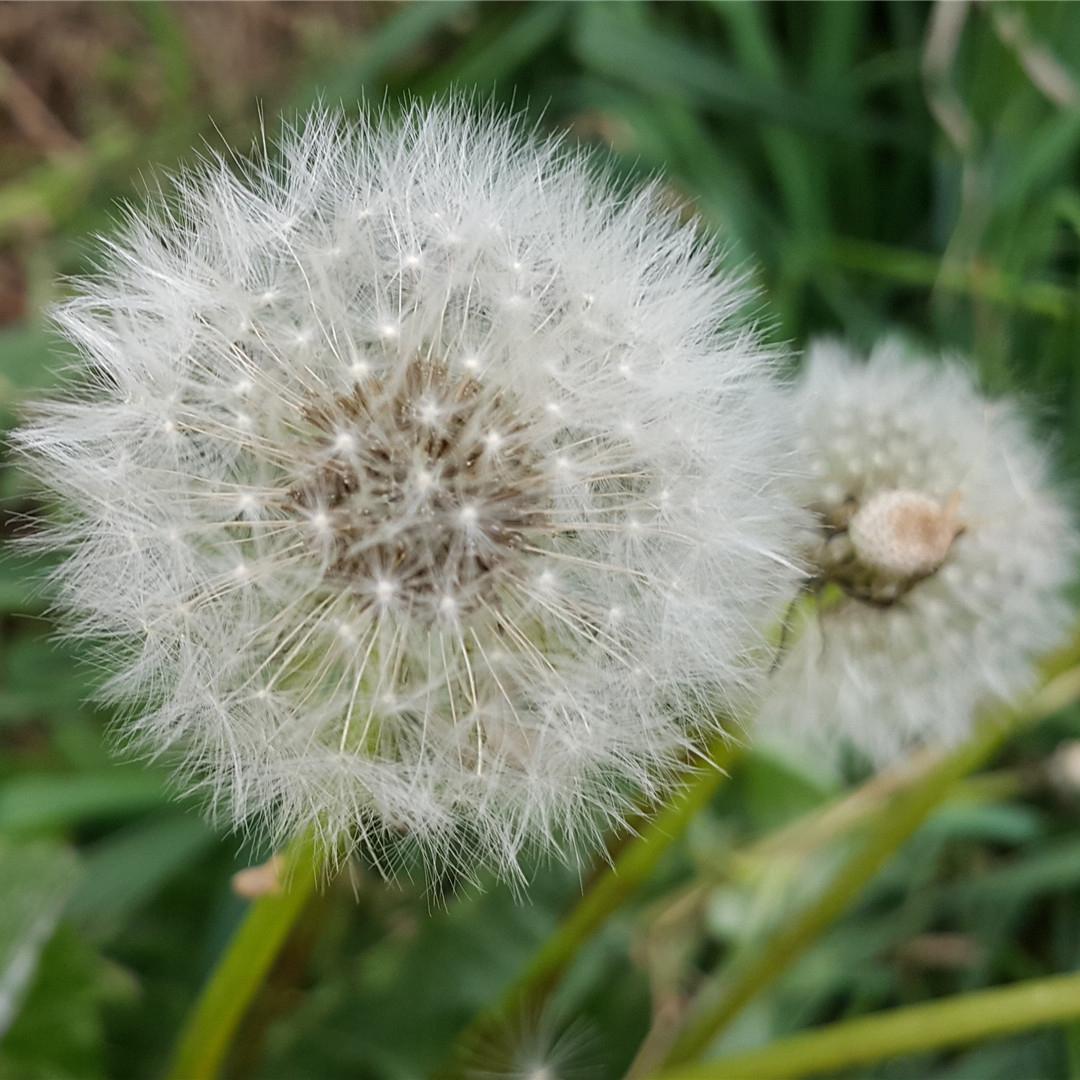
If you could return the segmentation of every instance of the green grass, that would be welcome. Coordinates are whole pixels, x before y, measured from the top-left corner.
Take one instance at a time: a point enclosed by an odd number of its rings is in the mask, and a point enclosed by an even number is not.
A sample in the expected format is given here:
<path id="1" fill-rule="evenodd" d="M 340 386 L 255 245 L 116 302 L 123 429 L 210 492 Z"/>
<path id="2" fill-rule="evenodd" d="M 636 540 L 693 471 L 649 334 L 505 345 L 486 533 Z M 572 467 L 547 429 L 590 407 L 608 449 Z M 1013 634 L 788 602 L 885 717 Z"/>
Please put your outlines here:
<path id="1" fill-rule="evenodd" d="M 63 359 L 42 318 L 66 275 L 87 267 L 93 232 L 110 229 L 118 196 L 139 198 L 141 179 L 183 160 L 200 140 L 247 142 L 258 118 L 311 103 L 440 96 L 453 86 L 514 106 L 607 147 L 627 176 L 663 174 L 674 194 L 716 232 L 717 243 L 759 288 L 758 314 L 770 339 L 799 348 L 818 333 L 867 344 L 891 329 L 971 358 L 990 392 L 1020 395 L 1056 453 L 1065 489 L 1080 493 L 1080 5 L 1068 2 L 937 7 L 919 3 L 461 3 L 386 5 L 362 29 L 299 34 L 274 78 L 223 93 L 207 78 L 181 9 L 161 4 L 116 5 L 138 42 L 95 57 L 65 115 L 80 151 L 52 156 L 22 147 L 0 174 L 0 240 L 19 269 L 19 313 L 0 332 L 0 428 L 11 426 L 23 400 L 49 387 Z M 0 554 L 0 1001 L 10 947 L 29 937 L 24 912 L 44 913 L 13 1025 L 0 1042 L 0 1078 L 16 1080 L 146 1080 L 159 1076 L 187 1008 L 244 911 L 229 889 L 229 874 L 262 855 L 203 825 L 194 807 L 173 802 L 159 773 L 109 757 L 106 715 L 86 702 L 95 674 L 50 637 L 45 598 L 32 585 L 25 556 Z M 733 1057 L 806 1028 L 1024 979 L 1068 973 L 1080 966 L 1080 785 L 1051 764 L 1080 734 L 1080 711 L 1070 707 L 1006 742 L 982 787 L 977 776 L 952 792 L 881 872 L 729 1026 L 716 1052 Z M 501 887 L 434 902 L 419 884 L 387 887 L 365 873 L 328 891 L 305 918 L 244 1025 L 229 1068 L 237 1079 L 408 1080 L 429 1076 L 447 1056 L 454 1035 L 511 989 L 581 892 L 576 875 L 541 864 L 526 904 Z M 850 853 L 847 833 L 761 862 L 741 857 L 799 818 L 840 800 L 864 777 L 777 752 L 752 751 L 630 902 L 575 952 L 552 1002 L 554 1025 L 573 1018 L 589 1031 L 578 1055 L 585 1077 L 621 1077 L 649 1026 L 652 999 L 671 1004 L 732 958 L 750 955 L 808 904 Z M 1080 1024 L 859 1066 L 859 1080 L 1080 1078 Z M 0 531 L 31 507 L 23 477 L 0 458 Z M 943 20 L 964 15 L 952 48 Z M 17 880 L 19 905 L 2 899 Z"/>

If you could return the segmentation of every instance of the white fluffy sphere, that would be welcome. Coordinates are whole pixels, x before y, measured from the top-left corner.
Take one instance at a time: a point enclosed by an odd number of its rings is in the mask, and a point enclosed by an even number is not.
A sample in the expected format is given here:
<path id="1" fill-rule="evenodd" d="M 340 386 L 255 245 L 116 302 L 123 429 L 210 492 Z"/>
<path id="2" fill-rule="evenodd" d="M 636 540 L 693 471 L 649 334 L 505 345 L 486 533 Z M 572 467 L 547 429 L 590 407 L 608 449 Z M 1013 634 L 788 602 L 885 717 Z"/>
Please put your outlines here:
<path id="1" fill-rule="evenodd" d="M 335 852 L 361 845 L 375 858 L 398 836 L 414 842 L 433 863 L 470 873 L 483 861 L 511 874 L 523 844 L 569 845 L 622 815 L 637 789 L 655 790 L 753 683 L 764 637 L 794 578 L 785 561 L 794 515 L 779 488 L 782 413 L 770 382 L 772 359 L 739 315 L 747 296 L 719 267 L 697 231 L 660 206 L 655 190 L 621 195 L 580 156 L 531 135 L 513 120 L 455 105 L 412 108 L 395 124 L 317 112 L 240 170 L 218 160 L 179 178 L 175 197 L 130 216 L 95 276 L 60 310 L 59 323 L 85 359 L 86 378 L 20 434 L 38 472 L 69 509 L 51 539 L 72 549 L 57 581 L 79 632 L 108 639 L 116 697 L 132 703 L 126 731 L 140 747 L 173 752 L 181 773 L 234 822 L 263 828 L 275 840 L 314 826 Z"/>
<path id="2" fill-rule="evenodd" d="M 795 498 L 817 514 L 818 527 L 805 544 L 805 559 L 815 567 L 818 587 L 829 585 L 842 597 L 808 609 L 797 639 L 779 667 L 761 722 L 765 731 L 802 731 L 832 744 L 843 737 L 877 760 L 887 760 L 914 743 L 952 744 L 966 736 L 980 706 L 1010 701 L 1033 684 L 1040 655 L 1062 643 L 1071 620 L 1064 592 L 1074 575 L 1077 544 L 1069 513 L 1050 482 L 1047 458 L 1011 405 L 984 399 L 961 364 L 920 358 L 896 340 L 876 346 L 866 363 L 839 344 L 823 342 L 811 347 L 802 379 L 793 392 L 800 454 L 809 476 L 796 485 Z"/>

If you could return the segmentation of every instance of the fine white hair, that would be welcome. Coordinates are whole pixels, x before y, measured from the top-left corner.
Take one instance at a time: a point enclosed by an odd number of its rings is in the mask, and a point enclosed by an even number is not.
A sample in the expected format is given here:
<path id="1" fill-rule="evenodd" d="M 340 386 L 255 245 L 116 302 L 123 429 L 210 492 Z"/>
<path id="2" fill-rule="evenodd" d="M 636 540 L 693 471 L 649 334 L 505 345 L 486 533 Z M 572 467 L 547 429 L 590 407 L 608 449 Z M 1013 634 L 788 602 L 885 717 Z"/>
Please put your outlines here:
<path id="1" fill-rule="evenodd" d="M 1012 403 L 985 399 L 962 362 L 924 357 L 899 339 L 881 341 L 865 361 L 839 342 L 821 341 L 810 348 L 801 382 L 793 390 L 799 456 L 808 470 L 792 495 L 818 515 L 819 528 L 806 544 L 809 559 L 839 546 L 839 559 L 827 558 L 819 585 L 841 579 L 845 596 L 802 611 L 797 638 L 780 666 L 760 720 L 768 733 L 796 731 L 833 747 L 845 740 L 878 761 L 887 761 L 914 744 L 952 745 L 966 736 L 980 707 L 1012 702 L 1036 681 L 1039 656 L 1063 643 L 1072 619 L 1064 591 L 1074 577 L 1077 543 L 1071 516 L 1051 481 L 1048 459 Z M 935 548 L 938 554 L 906 582 L 895 568 L 911 555 L 913 567 Z M 888 531 L 891 514 L 908 516 L 909 535 Z M 875 578 L 874 566 L 858 566 L 869 558 L 894 573 Z M 868 529 L 887 530 L 876 538 L 859 535 Z M 939 508 L 928 520 L 926 506 Z"/>
<path id="2" fill-rule="evenodd" d="M 627 193 L 559 140 L 539 137 L 514 118 L 454 103 L 410 106 L 397 122 L 318 109 L 246 161 L 212 159 L 177 177 L 173 194 L 128 215 L 98 269 L 58 311 L 58 324 L 82 357 L 78 384 L 21 430 L 19 442 L 63 509 L 46 540 L 71 551 L 55 580 L 74 632 L 105 643 L 115 699 L 128 704 L 123 737 L 175 762 L 184 786 L 205 790 L 223 818 L 280 841 L 313 827 L 335 855 L 361 847 L 390 873 L 402 840 L 435 866 L 470 875 L 483 863 L 511 876 L 528 844 L 569 852 L 621 817 L 639 793 L 654 794 L 755 686 L 769 631 L 796 577 L 786 559 L 797 517 L 783 491 L 782 399 L 771 383 L 775 359 L 746 321 L 747 290 L 720 267 L 706 237 L 665 205 L 657 186 Z"/>

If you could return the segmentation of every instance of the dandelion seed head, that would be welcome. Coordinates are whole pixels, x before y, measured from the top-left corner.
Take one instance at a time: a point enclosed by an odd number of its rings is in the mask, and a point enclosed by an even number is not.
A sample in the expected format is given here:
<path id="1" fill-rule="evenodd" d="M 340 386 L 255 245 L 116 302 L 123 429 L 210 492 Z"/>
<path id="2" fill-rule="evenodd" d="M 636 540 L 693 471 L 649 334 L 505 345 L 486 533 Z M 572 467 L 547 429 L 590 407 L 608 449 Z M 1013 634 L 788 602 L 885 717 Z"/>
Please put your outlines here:
<path id="1" fill-rule="evenodd" d="M 409 109 L 399 123 L 316 112 L 246 164 L 213 161 L 179 177 L 171 201 L 131 217 L 57 321 L 86 359 L 86 376 L 21 432 L 21 447 L 66 508 L 47 537 L 71 552 L 55 580 L 78 633 L 107 642 L 114 698 L 129 704 L 124 738 L 149 752 L 166 754 L 226 821 L 264 831 L 274 843 L 313 826 L 335 852 L 358 849 L 393 874 L 399 846 L 417 848 L 432 865 L 471 877 L 485 864 L 510 877 L 530 844 L 569 855 L 625 815 L 636 789 L 655 793 L 677 769 L 690 744 L 717 731 L 719 711 L 739 706 L 758 685 L 765 632 L 794 581 L 784 557 L 798 520 L 779 480 L 787 469 L 770 354 L 739 317 L 742 288 L 721 270 L 698 231 L 663 208 L 655 190 L 616 193 L 588 159 L 526 131 L 518 121 L 453 104 Z"/>
<path id="2" fill-rule="evenodd" d="M 590 1026 L 579 1020 L 566 1024 L 559 1024 L 553 1011 L 546 1010 L 533 1013 L 527 1012 L 514 1021 L 487 1032 L 479 1043 L 469 1048 L 463 1056 L 463 1071 L 468 1080 L 585 1080 L 603 1071 L 599 1052 L 599 1042 Z"/>
<path id="3" fill-rule="evenodd" d="M 886 340 L 863 362 L 838 343 L 814 344 L 794 396 L 798 441 L 807 466 L 794 494 L 816 514 L 817 526 L 806 538 L 803 550 L 820 586 L 836 591 L 838 600 L 823 592 L 778 670 L 760 722 L 765 732 L 795 731 L 829 745 L 846 740 L 879 761 L 891 759 L 913 744 L 952 744 L 965 737 L 980 707 L 1013 699 L 1033 684 L 1038 656 L 1060 644 L 1072 620 L 1063 592 L 1072 579 L 1077 540 L 1070 516 L 1052 484 L 1047 459 L 1013 406 L 984 398 L 961 363 L 920 357 L 898 340 Z"/>

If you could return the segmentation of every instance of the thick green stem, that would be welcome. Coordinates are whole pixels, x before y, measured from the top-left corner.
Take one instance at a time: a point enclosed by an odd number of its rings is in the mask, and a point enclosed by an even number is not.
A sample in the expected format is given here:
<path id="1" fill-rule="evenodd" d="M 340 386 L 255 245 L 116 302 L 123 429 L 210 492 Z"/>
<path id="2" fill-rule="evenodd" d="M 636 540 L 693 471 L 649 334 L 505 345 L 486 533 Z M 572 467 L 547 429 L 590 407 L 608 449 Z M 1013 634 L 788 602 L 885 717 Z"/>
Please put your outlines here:
<path id="1" fill-rule="evenodd" d="M 711 766 L 693 774 L 681 792 L 665 807 L 642 827 L 594 880 L 583 896 L 551 937 L 546 940 L 522 974 L 493 1008 L 477 1017 L 459 1038 L 459 1046 L 468 1046 L 505 1020 L 543 1001 L 580 948 L 643 883 L 700 810 L 709 803 L 727 776 L 726 769 L 733 763 L 740 751 L 738 744 L 725 740 L 714 747 L 710 755 Z"/>
<path id="2" fill-rule="evenodd" d="M 840 1023 L 778 1041 L 761 1049 L 663 1073 L 657 1080 L 731 1080 L 735 1077 L 752 1077 L 756 1080 L 789 1080 L 826 1073 L 832 1075 L 843 1070 L 899 1056 L 965 1044 L 1080 1018 L 1080 974 L 1069 974 L 1025 982 L 1009 987 L 964 994 L 927 1004 L 897 1009 Z"/>
<path id="3" fill-rule="evenodd" d="M 178 1041 L 166 1080 L 211 1080 L 218 1076 L 236 1031 L 313 892 L 322 873 L 318 845 L 311 836 L 302 836 L 286 849 L 281 876 L 283 891 L 262 897 L 253 904 L 227 946 L 189 1015 Z"/>
<path id="4" fill-rule="evenodd" d="M 780 976 L 859 895 L 876 873 L 948 795 L 957 781 L 985 762 L 1020 725 L 1048 716 L 1080 697 L 1080 669 L 1072 669 L 1052 679 L 1034 696 L 1023 711 L 988 719 L 973 740 L 946 758 L 915 787 L 901 794 L 874 823 L 865 839 L 840 869 L 829 886 L 782 931 L 768 941 L 761 951 L 748 957 L 703 995 L 694 1016 L 666 1058 L 672 1066 L 695 1059 L 724 1030 L 754 996 Z"/>

